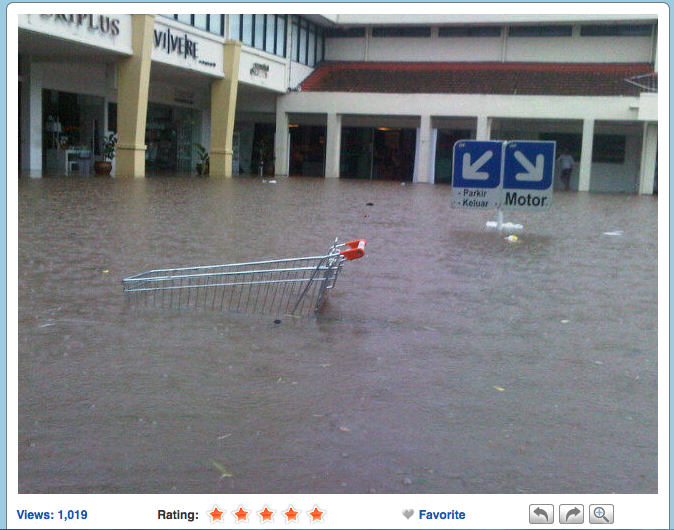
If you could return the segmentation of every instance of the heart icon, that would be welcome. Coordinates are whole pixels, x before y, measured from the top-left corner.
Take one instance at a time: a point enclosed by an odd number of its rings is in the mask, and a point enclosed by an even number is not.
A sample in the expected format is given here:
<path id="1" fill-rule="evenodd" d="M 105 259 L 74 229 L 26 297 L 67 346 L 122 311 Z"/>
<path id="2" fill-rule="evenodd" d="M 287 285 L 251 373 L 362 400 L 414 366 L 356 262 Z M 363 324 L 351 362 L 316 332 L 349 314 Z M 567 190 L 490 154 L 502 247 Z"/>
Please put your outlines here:
<path id="1" fill-rule="evenodd" d="M 402 514 L 409 520 L 414 513 L 414 510 L 412 509 L 406 509 L 402 511 Z"/>

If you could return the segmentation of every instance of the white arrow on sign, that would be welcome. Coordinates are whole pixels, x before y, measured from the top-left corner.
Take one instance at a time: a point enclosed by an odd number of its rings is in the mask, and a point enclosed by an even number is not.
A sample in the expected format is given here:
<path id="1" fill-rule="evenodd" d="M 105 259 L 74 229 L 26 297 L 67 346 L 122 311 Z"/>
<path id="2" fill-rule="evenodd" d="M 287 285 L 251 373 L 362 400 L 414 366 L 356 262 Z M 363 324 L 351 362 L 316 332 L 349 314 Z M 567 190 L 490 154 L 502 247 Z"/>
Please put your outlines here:
<path id="1" fill-rule="evenodd" d="M 490 176 L 488 172 L 484 172 L 478 171 L 481 167 L 493 157 L 493 151 L 489 150 L 482 154 L 475 162 L 471 164 L 471 158 L 470 153 L 463 153 L 463 164 L 462 168 L 463 170 L 462 177 L 467 180 L 487 180 Z"/>
<path id="2" fill-rule="evenodd" d="M 544 159 L 544 155 L 539 153 L 536 157 L 535 167 L 521 151 L 515 151 L 514 156 L 519 163 L 523 166 L 526 172 L 520 172 L 515 175 L 516 180 L 525 181 L 543 181 Z"/>

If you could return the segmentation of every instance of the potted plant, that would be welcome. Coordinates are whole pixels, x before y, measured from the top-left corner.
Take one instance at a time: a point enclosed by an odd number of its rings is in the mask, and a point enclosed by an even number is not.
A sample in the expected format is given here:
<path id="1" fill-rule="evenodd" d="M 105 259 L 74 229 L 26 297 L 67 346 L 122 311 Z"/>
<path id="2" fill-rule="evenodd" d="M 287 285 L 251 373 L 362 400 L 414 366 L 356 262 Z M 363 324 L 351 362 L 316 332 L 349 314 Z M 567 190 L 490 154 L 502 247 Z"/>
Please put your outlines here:
<path id="1" fill-rule="evenodd" d="M 96 161 L 94 165 L 95 174 L 99 176 L 109 176 L 112 169 L 112 161 L 115 156 L 115 151 L 117 140 L 115 133 L 110 133 L 109 135 L 103 137 L 103 145 L 102 154 L 103 160 Z"/>
<path id="2" fill-rule="evenodd" d="M 199 143 L 195 143 L 200 162 L 196 164 L 197 175 L 208 175 L 210 162 L 209 161 L 209 154 L 205 147 Z"/>
<path id="3" fill-rule="evenodd" d="M 264 174 L 269 175 L 273 175 L 275 170 L 274 163 L 275 158 L 274 155 L 274 149 L 273 144 L 265 140 L 261 140 L 259 144 L 259 154 L 260 172 L 264 171 Z"/>

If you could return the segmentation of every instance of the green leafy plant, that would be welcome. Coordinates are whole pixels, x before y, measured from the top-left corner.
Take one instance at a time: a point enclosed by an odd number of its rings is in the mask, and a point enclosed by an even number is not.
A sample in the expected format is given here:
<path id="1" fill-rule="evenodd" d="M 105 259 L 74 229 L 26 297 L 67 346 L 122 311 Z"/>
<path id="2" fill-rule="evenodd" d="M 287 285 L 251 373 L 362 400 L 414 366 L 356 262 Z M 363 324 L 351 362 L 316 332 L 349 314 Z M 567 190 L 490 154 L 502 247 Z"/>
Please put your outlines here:
<path id="1" fill-rule="evenodd" d="M 105 135 L 103 138 L 103 146 L 102 155 L 105 160 L 111 161 L 114 159 L 117 140 L 115 133 L 111 133 L 106 137 Z"/>
<path id="2" fill-rule="evenodd" d="M 202 163 L 206 164 L 205 163 L 209 161 L 209 154 L 205 147 L 199 143 L 195 143 L 195 146 L 197 150 L 197 153 Z"/>
<path id="3" fill-rule="evenodd" d="M 117 137 L 115 133 L 111 133 L 107 136 L 103 136 L 103 160 L 112 160 L 115 156 L 115 149 L 117 146 Z"/>

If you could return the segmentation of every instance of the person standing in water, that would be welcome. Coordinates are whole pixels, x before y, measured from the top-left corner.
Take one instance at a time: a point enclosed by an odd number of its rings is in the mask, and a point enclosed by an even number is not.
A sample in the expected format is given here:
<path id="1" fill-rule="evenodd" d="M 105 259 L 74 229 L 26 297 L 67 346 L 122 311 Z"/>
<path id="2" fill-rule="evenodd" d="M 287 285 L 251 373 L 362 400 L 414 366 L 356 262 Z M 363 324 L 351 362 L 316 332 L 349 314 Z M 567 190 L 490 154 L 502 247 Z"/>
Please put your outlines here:
<path id="1" fill-rule="evenodd" d="M 575 162 L 574 158 L 570 155 L 567 149 L 563 149 L 558 161 L 561 167 L 561 179 L 567 192 L 570 188 L 570 179 L 573 166 Z"/>

